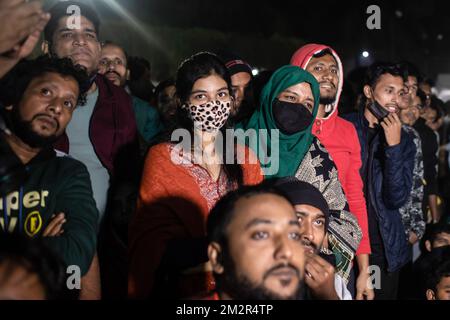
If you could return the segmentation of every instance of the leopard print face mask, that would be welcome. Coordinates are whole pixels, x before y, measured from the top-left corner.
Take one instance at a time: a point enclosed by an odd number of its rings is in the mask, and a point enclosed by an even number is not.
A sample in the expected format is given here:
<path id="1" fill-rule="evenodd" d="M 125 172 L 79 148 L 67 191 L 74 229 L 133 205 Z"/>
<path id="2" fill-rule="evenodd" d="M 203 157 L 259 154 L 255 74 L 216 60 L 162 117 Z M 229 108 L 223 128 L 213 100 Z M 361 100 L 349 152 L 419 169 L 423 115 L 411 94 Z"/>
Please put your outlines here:
<path id="1" fill-rule="evenodd" d="M 189 111 L 192 119 L 194 123 L 194 127 L 204 132 L 214 132 L 222 128 L 225 124 L 230 114 L 231 106 L 231 101 L 225 102 L 215 101 L 200 105 L 187 104 L 186 107 Z"/>

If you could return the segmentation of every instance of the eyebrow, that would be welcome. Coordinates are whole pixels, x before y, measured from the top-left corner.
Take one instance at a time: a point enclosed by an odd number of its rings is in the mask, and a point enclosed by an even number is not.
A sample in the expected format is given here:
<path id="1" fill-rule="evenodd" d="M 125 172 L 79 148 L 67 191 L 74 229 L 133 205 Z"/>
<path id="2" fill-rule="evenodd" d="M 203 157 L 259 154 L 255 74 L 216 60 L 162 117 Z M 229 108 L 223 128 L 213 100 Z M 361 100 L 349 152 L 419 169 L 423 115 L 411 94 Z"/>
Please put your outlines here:
<path id="1" fill-rule="evenodd" d="M 63 28 L 61 29 L 59 29 L 58 32 L 60 33 L 65 32 L 72 31 L 75 29 Z"/>
<path id="2" fill-rule="evenodd" d="M 70 29 L 66 27 L 62 28 L 57 31 L 60 33 L 67 32 L 71 32 L 76 30 L 80 30 L 82 31 L 96 34 L 96 31 L 93 29 L 89 28 L 83 29 L 85 30 L 76 28 L 74 29 Z"/>
<path id="3" fill-rule="evenodd" d="M 298 96 L 299 96 L 297 93 L 292 91 L 288 89 L 287 88 L 284 92 L 290 93 L 295 95 Z"/>
<path id="4" fill-rule="evenodd" d="M 265 219 L 256 218 L 251 221 L 245 226 L 245 230 L 247 230 L 252 227 L 263 224 L 265 225 L 269 225 L 274 223 L 273 221 Z M 293 220 L 290 220 L 288 224 L 291 225 L 299 226 L 300 225 L 297 219 Z"/>
<path id="5" fill-rule="evenodd" d="M 57 90 L 59 91 L 60 89 L 58 85 L 57 85 L 52 81 L 43 81 L 39 86 L 39 87 L 43 87 L 44 86 L 50 87 L 50 89 Z M 77 100 L 77 97 L 71 93 L 66 96 L 71 99 Z"/>
<path id="6" fill-rule="evenodd" d="M 206 93 L 209 91 L 205 90 L 194 90 L 196 91 L 192 91 L 191 94 L 191 95 L 197 93 Z M 217 90 L 217 92 L 224 90 L 228 90 L 228 87 L 224 87 L 222 88 Z"/>
<path id="7" fill-rule="evenodd" d="M 296 211 L 296 215 L 297 214 L 304 216 L 310 216 L 310 214 L 302 211 Z M 318 219 L 324 219 L 326 218 L 324 214 L 322 213 L 320 214 L 314 218 Z"/>
<path id="8" fill-rule="evenodd" d="M 251 220 L 245 227 L 245 230 L 247 230 L 252 227 L 256 225 L 265 224 L 270 224 L 274 223 L 270 220 L 256 218 L 256 219 Z"/>
<path id="9" fill-rule="evenodd" d="M 332 67 L 338 68 L 338 65 L 334 62 L 332 63 L 330 63 L 329 66 Z M 322 61 L 319 61 L 314 65 L 325 65 L 327 64 Z"/>

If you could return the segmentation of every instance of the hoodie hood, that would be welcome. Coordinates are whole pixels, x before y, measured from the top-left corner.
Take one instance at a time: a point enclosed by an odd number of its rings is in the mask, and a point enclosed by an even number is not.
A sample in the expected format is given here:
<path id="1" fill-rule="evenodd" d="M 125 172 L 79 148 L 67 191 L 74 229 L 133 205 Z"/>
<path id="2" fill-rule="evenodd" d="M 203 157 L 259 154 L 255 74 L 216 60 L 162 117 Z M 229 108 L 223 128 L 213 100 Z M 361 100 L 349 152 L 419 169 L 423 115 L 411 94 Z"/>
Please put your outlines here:
<path id="1" fill-rule="evenodd" d="M 337 111 L 340 98 L 342 92 L 344 76 L 343 67 L 340 57 L 337 54 L 331 47 L 325 45 L 317 44 L 307 44 L 297 50 L 294 54 L 291 59 L 290 64 L 305 69 L 309 63 L 313 56 L 323 51 L 328 49 L 330 51 L 337 62 L 339 70 L 339 79 L 337 92 L 336 99 L 333 104 L 326 106 L 327 117 L 322 120 L 326 120 L 337 117 L 338 112 Z"/>

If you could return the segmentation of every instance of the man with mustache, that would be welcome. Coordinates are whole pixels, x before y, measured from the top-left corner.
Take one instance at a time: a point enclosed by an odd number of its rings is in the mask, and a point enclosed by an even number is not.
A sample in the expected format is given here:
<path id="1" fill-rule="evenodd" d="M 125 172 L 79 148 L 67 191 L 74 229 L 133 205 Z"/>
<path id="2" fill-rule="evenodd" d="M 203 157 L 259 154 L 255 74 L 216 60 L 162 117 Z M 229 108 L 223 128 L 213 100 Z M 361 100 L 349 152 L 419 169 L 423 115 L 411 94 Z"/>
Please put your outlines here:
<path id="1" fill-rule="evenodd" d="M 352 296 L 342 278 L 335 271 L 335 255 L 322 247 L 326 241 L 327 229 L 330 218 L 330 212 L 327 202 L 319 190 L 310 184 L 293 178 L 284 178 L 276 181 L 276 187 L 285 193 L 289 200 L 293 204 L 300 224 L 302 243 L 306 248 L 305 283 L 313 299 L 330 300 L 352 300 Z"/>
<path id="2" fill-rule="evenodd" d="M 339 179 L 346 195 L 351 213 L 355 214 L 363 234 L 356 256 L 359 272 L 356 282 L 356 291 L 355 298 L 359 300 L 366 299 L 373 300 L 373 290 L 366 286 L 369 275 L 369 255 L 371 251 L 368 228 L 366 202 L 363 192 L 363 184 L 359 171 L 361 167 L 361 150 L 356 130 L 352 124 L 338 116 L 338 108 L 344 80 L 344 73 L 342 63 L 336 52 L 329 46 L 317 44 L 307 44 L 296 51 L 291 59 L 291 64 L 298 66 L 310 72 L 320 84 L 320 103 L 317 118 L 313 125 L 312 133 L 320 140 L 330 154 L 335 163 L 338 170 Z"/>
<path id="3" fill-rule="evenodd" d="M 7 107 L 5 116 L 9 130 L 0 132 L 0 154 L 11 154 L 16 157 L 16 161 L 26 166 L 26 176 L 13 175 L 9 172 L 3 173 L 13 180 L 17 180 L 7 195 L 0 199 L 0 232 L 18 233 L 30 238 L 45 237 L 44 241 L 53 251 L 61 257 L 66 265 L 79 267 L 81 274 L 81 298 L 93 299 L 100 297 L 99 284 L 98 265 L 95 258 L 97 238 L 98 213 L 92 193 L 90 178 L 85 166 L 79 161 L 55 152 L 52 143 L 62 135 L 70 120 L 76 107 L 83 99 L 84 95 L 80 93 L 80 86 L 86 79 L 85 72 L 74 66 L 70 59 L 51 59 L 44 57 L 36 60 L 21 63 L 3 80 L 1 90 L 1 101 Z"/>
<path id="4" fill-rule="evenodd" d="M 75 110 L 72 120 L 61 137 L 56 144 L 57 149 L 67 153 L 87 166 L 91 178 L 94 195 L 99 213 L 101 222 L 106 209 L 109 187 L 116 186 L 119 181 L 127 181 L 136 176 L 134 159 L 138 157 L 137 132 L 135 119 L 130 96 L 122 88 L 115 86 L 103 76 L 97 74 L 101 48 L 98 36 L 100 25 L 100 21 L 95 11 L 87 5 L 79 2 L 65 1 L 58 3 L 50 9 L 51 17 L 44 31 L 45 39 L 44 50 L 54 57 L 68 57 L 77 65 L 82 66 L 87 72 L 90 78 L 83 85 L 87 90 L 87 97 L 85 105 Z M 70 9 L 75 7 L 80 10 L 80 26 L 76 25 L 77 17 L 72 15 Z"/>
<path id="5" fill-rule="evenodd" d="M 207 231 L 209 243 L 208 254 L 216 282 L 216 292 L 213 299 L 229 300 L 293 300 L 302 299 L 305 262 L 305 250 L 302 244 L 299 224 L 292 206 L 285 196 L 275 189 L 266 185 L 244 187 L 230 193 L 220 200 L 212 210 L 208 218 Z"/>
<path id="6" fill-rule="evenodd" d="M 108 41 L 103 44 L 100 58 L 99 69 L 99 73 L 103 75 L 115 85 L 124 88 L 129 78 L 130 71 L 128 67 L 128 56 L 124 49 L 116 44 Z M 162 125 L 160 119 L 158 111 L 147 102 L 132 95 L 133 108 L 136 119 L 138 131 L 140 134 L 142 144 L 141 148 L 144 154 L 149 144 L 150 145 L 162 129 Z"/>
<path id="7" fill-rule="evenodd" d="M 399 269 L 411 259 L 411 252 L 399 210 L 407 201 L 411 193 L 413 172 L 416 148 L 409 134 L 402 129 L 402 124 L 397 114 L 399 110 L 399 102 L 405 94 L 404 73 L 398 65 L 386 63 L 376 63 L 369 67 L 364 84 L 363 94 L 359 113 L 346 116 L 354 125 L 357 131 L 361 147 L 361 157 L 363 161 L 361 172 L 364 183 L 364 192 L 367 203 L 370 243 L 372 252 L 369 258 L 371 265 L 377 265 L 380 269 L 381 288 L 375 288 L 375 299 L 397 299 Z"/>

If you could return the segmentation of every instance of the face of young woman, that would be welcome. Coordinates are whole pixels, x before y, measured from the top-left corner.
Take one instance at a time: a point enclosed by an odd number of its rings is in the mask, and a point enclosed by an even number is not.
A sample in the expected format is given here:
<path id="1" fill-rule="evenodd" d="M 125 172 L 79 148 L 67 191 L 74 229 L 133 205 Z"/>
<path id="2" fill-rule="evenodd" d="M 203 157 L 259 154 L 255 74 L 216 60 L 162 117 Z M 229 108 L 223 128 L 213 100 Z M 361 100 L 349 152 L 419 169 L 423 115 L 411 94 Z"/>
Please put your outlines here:
<path id="1" fill-rule="evenodd" d="M 194 84 L 186 107 L 188 108 L 195 127 L 205 132 L 213 132 L 218 130 L 224 126 L 230 114 L 232 99 L 226 81 L 218 75 L 214 74 L 207 77 L 197 80 Z"/>

